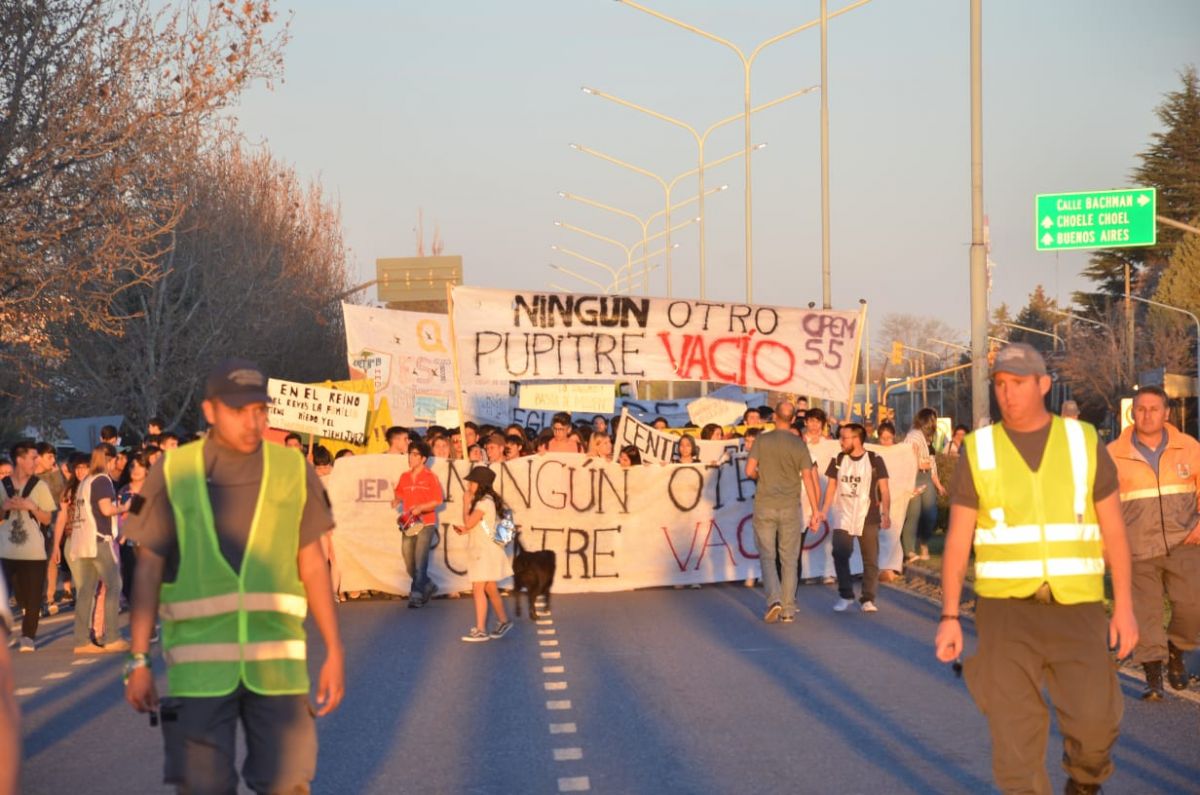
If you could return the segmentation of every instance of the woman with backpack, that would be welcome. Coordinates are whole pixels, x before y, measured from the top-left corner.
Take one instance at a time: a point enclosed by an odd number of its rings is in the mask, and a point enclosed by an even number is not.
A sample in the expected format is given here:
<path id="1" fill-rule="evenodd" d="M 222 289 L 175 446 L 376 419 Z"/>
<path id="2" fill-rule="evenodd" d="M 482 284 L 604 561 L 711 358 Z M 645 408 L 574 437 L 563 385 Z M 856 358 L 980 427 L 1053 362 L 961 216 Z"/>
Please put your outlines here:
<path id="1" fill-rule="evenodd" d="M 468 559 L 467 574 L 472 586 L 477 624 L 461 639 L 467 642 L 481 642 L 503 637 L 512 627 L 499 592 L 498 581 L 512 576 L 512 566 L 507 547 L 494 542 L 497 521 L 511 513 L 503 499 L 493 488 L 496 473 L 483 466 L 475 466 L 465 478 L 464 511 L 464 524 L 453 527 L 457 534 L 468 534 Z M 489 601 L 499 622 L 490 633 L 486 630 Z"/>

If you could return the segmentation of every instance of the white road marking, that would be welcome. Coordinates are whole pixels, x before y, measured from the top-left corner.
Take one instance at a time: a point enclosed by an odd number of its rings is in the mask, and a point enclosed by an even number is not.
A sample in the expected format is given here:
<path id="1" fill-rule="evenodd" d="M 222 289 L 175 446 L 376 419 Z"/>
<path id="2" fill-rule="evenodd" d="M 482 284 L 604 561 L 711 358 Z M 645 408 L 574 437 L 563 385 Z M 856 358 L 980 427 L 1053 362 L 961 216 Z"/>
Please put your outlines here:
<path id="1" fill-rule="evenodd" d="M 556 629 L 551 628 L 547 629 L 538 629 L 537 632 L 538 635 L 556 635 Z"/>
<path id="2" fill-rule="evenodd" d="M 15 689 L 14 694 L 17 696 L 23 696 L 32 695 L 40 691 L 41 687 L 27 687 Z"/>
<path id="3" fill-rule="evenodd" d="M 555 639 L 549 639 L 545 640 L 540 640 L 539 645 L 546 647 L 553 647 L 559 645 L 559 641 Z"/>
<path id="4" fill-rule="evenodd" d="M 590 783 L 588 777 L 584 776 L 580 777 L 558 778 L 558 787 L 560 792 L 577 792 L 590 791 Z"/>
<path id="5" fill-rule="evenodd" d="M 581 747 L 568 747 L 566 748 L 559 748 L 553 749 L 553 757 L 555 761 L 573 761 L 583 759 L 583 751 Z"/>
<path id="6" fill-rule="evenodd" d="M 535 624 L 545 626 L 553 625 L 553 619 L 538 619 Z"/>
<path id="7" fill-rule="evenodd" d="M 542 659 L 561 659 L 561 651 L 554 651 L 552 652 L 541 652 Z"/>
<path id="8" fill-rule="evenodd" d="M 64 679 L 70 676 L 70 672 L 53 672 L 43 676 L 43 680 L 59 680 Z"/>
<path id="9" fill-rule="evenodd" d="M 577 727 L 575 723 L 570 722 L 568 723 L 553 723 L 549 724 L 549 728 L 550 734 L 573 734 L 577 732 Z"/>
<path id="10" fill-rule="evenodd" d="M 554 700 L 545 702 L 547 710 L 555 711 L 568 710 L 571 708 L 571 700 Z"/>
<path id="11" fill-rule="evenodd" d="M 563 681 L 544 682 L 544 689 L 548 691 L 558 691 L 567 689 L 567 682 Z"/>
<path id="12" fill-rule="evenodd" d="M 91 665 L 100 661 L 95 658 L 83 658 L 74 660 L 71 664 L 74 666 L 82 666 Z"/>
<path id="13" fill-rule="evenodd" d="M 542 671 L 546 674 L 560 674 L 564 673 L 565 667 L 560 665 L 553 665 L 549 666 L 543 666 Z"/>

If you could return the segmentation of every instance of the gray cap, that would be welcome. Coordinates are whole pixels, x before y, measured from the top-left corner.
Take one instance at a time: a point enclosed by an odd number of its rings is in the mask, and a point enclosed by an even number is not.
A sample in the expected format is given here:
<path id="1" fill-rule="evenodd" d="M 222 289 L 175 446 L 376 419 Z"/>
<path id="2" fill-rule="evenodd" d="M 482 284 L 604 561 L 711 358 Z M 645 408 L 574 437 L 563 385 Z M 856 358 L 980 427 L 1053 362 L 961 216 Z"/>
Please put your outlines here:
<path id="1" fill-rule="evenodd" d="M 1038 351 L 1027 343 L 1008 343 L 996 353 L 992 369 L 992 375 L 1003 372 L 1018 376 L 1041 376 L 1048 375 L 1044 359 Z"/>

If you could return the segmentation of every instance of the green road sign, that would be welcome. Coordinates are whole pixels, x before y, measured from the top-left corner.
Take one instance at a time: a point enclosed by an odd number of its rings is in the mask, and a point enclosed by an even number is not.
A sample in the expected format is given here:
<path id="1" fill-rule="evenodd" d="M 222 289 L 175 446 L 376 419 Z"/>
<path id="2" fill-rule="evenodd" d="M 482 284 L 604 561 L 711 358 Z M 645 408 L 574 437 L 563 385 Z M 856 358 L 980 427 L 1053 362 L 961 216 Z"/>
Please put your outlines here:
<path id="1" fill-rule="evenodd" d="M 1061 194 L 1042 194 L 1036 196 L 1036 250 L 1043 251 L 1148 246 L 1156 244 L 1156 191 L 1153 187 L 1131 189 Z"/>

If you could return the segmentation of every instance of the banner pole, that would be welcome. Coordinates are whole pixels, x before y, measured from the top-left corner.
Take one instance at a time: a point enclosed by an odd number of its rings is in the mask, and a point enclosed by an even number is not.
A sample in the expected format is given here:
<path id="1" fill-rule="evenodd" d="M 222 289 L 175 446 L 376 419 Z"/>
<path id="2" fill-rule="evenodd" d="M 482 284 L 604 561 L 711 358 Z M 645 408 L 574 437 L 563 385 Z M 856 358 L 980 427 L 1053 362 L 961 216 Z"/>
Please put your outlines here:
<path id="1" fill-rule="evenodd" d="M 849 395 L 846 413 L 846 423 L 852 421 L 854 397 L 856 389 L 856 384 L 862 349 L 863 334 L 867 320 L 867 303 L 864 299 L 861 304 L 854 356 L 850 381 Z M 866 392 L 867 397 L 864 402 L 864 421 L 867 421 L 866 405 L 869 401 L 869 383 Z"/>
<path id="2" fill-rule="evenodd" d="M 466 443 L 465 426 L 465 414 L 461 382 L 457 338 L 454 320 L 454 302 L 452 293 L 453 285 L 447 281 L 446 286 L 449 332 L 451 339 L 452 368 L 453 372 L 460 433 L 460 443 L 462 460 L 469 462 L 469 450 Z"/>

